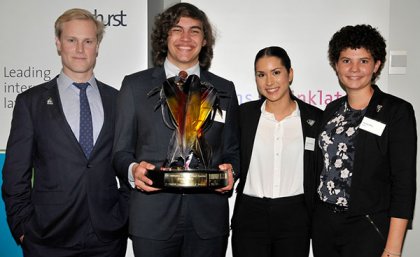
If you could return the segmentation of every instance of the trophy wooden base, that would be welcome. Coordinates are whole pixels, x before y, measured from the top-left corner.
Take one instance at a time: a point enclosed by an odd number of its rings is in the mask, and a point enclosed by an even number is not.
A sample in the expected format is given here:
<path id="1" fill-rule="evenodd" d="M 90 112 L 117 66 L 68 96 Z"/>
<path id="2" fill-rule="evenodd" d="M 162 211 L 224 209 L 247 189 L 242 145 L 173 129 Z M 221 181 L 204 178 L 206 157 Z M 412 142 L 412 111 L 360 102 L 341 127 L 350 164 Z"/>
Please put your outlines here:
<path id="1" fill-rule="evenodd" d="M 177 169 L 167 170 L 160 170 L 157 169 L 153 170 L 148 170 L 146 176 L 153 181 L 153 187 L 160 188 L 210 188 L 215 189 L 224 187 L 228 185 L 228 176 L 227 172 L 220 170 L 213 169 L 181 170 Z"/>

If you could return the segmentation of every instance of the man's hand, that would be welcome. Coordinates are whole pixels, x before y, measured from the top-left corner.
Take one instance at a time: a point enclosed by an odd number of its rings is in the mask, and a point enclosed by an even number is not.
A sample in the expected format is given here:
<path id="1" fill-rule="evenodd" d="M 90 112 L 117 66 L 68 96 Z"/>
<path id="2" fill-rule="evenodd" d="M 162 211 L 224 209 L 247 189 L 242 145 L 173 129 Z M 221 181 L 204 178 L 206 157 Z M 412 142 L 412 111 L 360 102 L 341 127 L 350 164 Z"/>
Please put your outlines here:
<path id="1" fill-rule="evenodd" d="M 155 167 L 154 165 L 144 161 L 141 162 L 132 166 L 132 173 L 134 178 L 135 184 L 135 188 L 141 191 L 152 192 L 160 190 L 161 189 L 157 188 L 152 187 L 153 183 L 153 181 L 149 179 L 146 175 L 148 169 L 154 169 Z"/>
<path id="2" fill-rule="evenodd" d="M 219 167 L 220 170 L 223 170 L 227 172 L 228 174 L 228 185 L 222 188 L 216 189 L 217 192 L 224 193 L 231 191 L 233 189 L 234 181 L 233 172 L 233 168 L 231 164 L 220 164 Z"/>

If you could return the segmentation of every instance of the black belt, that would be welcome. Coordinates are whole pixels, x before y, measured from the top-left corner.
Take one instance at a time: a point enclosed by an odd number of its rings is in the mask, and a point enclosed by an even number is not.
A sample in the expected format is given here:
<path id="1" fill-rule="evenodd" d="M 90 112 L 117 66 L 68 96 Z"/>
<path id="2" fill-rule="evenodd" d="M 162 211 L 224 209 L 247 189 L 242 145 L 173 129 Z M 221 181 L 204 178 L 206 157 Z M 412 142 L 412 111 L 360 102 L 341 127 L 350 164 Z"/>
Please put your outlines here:
<path id="1" fill-rule="evenodd" d="M 348 211 L 348 207 L 346 206 L 341 206 L 334 204 L 333 204 L 319 200 L 318 203 L 321 206 L 335 213 L 346 213 Z"/>
<path id="2" fill-rule="evenodd" d="M 305 203 L 305 199 L 304 194 L 302 194 L 291 196 L 275 198 L 269 198 L 265 197 L 261 198 L 247 195 L 246 194 L 242 194 L 241 196 L 242 198 L 255 203 L 264 203 L 274 205 L 301 203 Z"/>

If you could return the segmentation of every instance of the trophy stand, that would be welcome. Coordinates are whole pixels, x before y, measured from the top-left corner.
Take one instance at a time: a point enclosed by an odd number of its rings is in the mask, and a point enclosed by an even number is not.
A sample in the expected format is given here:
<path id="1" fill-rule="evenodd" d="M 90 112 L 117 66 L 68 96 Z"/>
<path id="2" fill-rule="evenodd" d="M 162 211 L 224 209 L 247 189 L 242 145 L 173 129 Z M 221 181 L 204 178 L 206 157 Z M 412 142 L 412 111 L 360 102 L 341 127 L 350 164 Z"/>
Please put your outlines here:
<path id="1" fill-rule="evenodd" d="M 181 170 L 158 170 L 148 170 L 146 176 L 153 181 L 153 187 L 162 188 L 219 188 L 227 186 L 228 173 L 224 171 L 220 170 Z"/>
<path id="2" fill-rule="evenodd" d="M 221 113 L 219 106 L 219 99 L 217 91 L 211 84 L 201 82 L 198 76 L 194 75 L 188 76 L 185 71 L 181 71 L 179 75 L 168 79 L 164 82 L 162 87 L 149 93 L 149 96 L 160 91 L 160 104 L 162 111 L 163 120 L 168 127 L 174 130 L 168 149 L 167 157 L 165 163 L 161 168 L 147 171 L 146 176 L 153 181 L 153 187 L 162 188 L 221 188 L 228 185 L 228 172 L 221 170 L 208 168 L 211 158 L 211 149 L 205 141 L 204 137 L 206 129 L 210 127 L 215 115 L 218 110 Z"/>

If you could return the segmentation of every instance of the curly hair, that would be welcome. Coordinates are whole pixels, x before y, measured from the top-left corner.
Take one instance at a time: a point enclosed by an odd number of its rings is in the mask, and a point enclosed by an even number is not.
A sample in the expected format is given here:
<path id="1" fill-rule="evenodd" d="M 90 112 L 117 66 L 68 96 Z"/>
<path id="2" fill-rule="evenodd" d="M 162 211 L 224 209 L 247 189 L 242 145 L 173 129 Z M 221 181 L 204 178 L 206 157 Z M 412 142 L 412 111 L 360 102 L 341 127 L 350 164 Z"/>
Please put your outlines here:
<path id="1" fill-rule="evenodd" d="M 335 71 L 335 66 L 339 59 L 341 51 L 348 49 L 346 48 L 355 49 L 364 48 L 371 54 L 375 62 L 379 60 L 381 64 L 376 73 L 373 74 L 371 81 L 374 83 L 379 76 L 384 66 L 386 58 L 386 46 L 385 39 L 381 35 L 377 29 L 369 25 L 363 24 L 352 26 L 346 26 L 342 28 L 333 35 L 329 43 L 328 54 L 329 63 Z"/>
<path id="2" fill-rule="evenodd" d="M 215 41 L 212 27 L 205 13 L 192 4 L 186 3 L 178 3 L 167 9 L 167 10 L 156 16 L 154 27 L 151 37 L 152 43 L 152 52 L 154 65 L 158 66 L 162 66 L 166 58 L 168 50 L 167 41 L 169 30 L 178 23 L 181 17 L 186 17 L 196 19 L 201 21 L 203 27 L 204 39 L 207 43 L 202 48 L 199 54 L 199 63 L 202 69 L 208 70 L 211 65 L 211 61 L 213 57 L 213 48 Z"/>

